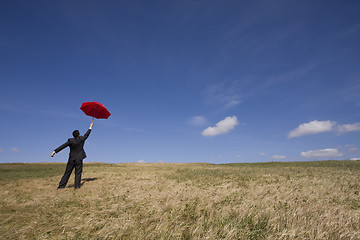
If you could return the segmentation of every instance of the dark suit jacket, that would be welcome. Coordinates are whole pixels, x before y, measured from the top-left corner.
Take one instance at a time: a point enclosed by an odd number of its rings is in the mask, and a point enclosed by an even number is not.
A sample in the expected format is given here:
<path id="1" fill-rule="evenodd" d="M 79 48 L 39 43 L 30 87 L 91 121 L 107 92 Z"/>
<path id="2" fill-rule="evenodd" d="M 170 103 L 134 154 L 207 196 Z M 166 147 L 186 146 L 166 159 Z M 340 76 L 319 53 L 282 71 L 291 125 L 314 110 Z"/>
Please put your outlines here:
<path id="1" fill-rule="evenodd" d="M 82 159 L 86 158 L 86 154 L 83 148 L 85 141 L 88 137 L 90 135 L 91 129 L 90 129 L 83 135 L 85 136 L 79 136 L 76 138 L 69 138 L 68 141 L 54 150 L 57 153 L 69 146 L 70 147 L 69 160 L 84 160 Z"/>

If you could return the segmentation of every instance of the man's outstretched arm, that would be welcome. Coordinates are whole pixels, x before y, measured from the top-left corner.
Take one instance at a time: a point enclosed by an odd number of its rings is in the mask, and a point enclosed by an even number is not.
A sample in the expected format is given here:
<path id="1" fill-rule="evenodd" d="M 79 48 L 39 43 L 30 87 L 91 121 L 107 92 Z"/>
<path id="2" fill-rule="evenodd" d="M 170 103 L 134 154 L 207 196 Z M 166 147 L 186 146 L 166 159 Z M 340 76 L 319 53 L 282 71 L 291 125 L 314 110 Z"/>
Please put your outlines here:
<path id="1" fill-rule="evenodd" d="M 51 156 L 52 158 L 55 154 L 56 153 L 60 152 L 62 150 L 68 146 L 69 146 L 69 141 L 67 141 L 67 142 L 63 144 L 57 148 L 52 152 Z"/>
<path id="2" fill-rule="evenodd" d="M 93 126 L 94 126 L 93 121 L 93 119 L 88 130 L 84 135 L 85 139 L 83 140 L 86 140 L 89 136 Z"/>

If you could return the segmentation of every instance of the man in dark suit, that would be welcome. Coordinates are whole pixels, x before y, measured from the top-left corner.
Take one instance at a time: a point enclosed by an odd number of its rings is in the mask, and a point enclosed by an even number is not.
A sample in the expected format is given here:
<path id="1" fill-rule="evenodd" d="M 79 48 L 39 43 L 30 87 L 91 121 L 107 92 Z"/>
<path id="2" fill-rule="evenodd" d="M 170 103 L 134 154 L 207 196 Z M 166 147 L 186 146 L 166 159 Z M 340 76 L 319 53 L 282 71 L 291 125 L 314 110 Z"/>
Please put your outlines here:
<path id="1" fill-rule="evenodd" d="M 77 129 L 73 133 L 74 138 L 69 138 L 67 142 L 57 148 L 52 152 L 51 157 L 52 157 L 63 149 L 69 146 L 70 150 L 69 157 L 64 175 L 59 183 L 58 189 L 66 188 L 65 187 L 74 168 L 75 168 L 75 189 L 80 188 L 81 184 L 81 178 L 83 163 L 83 159 L 86 158 L 86 154 L 83 148 L 85 141 L 89 137 L 91 130 L 94 125 L 92 121 L 88 130 L 82 137 Z"/>

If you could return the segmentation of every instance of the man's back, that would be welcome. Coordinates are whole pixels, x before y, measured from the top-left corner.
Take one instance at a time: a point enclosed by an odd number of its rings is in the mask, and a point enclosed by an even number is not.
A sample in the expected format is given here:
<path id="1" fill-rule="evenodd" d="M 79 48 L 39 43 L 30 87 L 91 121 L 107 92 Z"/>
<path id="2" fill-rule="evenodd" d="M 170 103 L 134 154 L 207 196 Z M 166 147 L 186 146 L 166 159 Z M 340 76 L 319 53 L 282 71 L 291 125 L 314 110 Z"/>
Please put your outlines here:
<path id="1" fill-rule="evenodd" d="M 68 139 L 70 151 L 69 155 L 71 159 L 79 155 L 80 154 L 85 155 L 83 158 L 86 158 L 86 155 L 84 149 L 83 148 L 85 141 L 86 140 L 84 136 L 80 136 L 76 138 L 72 138 Z M 82 154 L 82 153 L 83 152 L 85 153 Z"/>
<path id="2" fill-rule="evenodd" d="M 56 153 L 69 146 L 70 148 L 69 159 L 74 160 L 81 160 L 87 157 L 85 152 L 83 148 L 85 141 L 88 137 L 90 135 L 91 129 L 87 129 L 89 130 L 83 135 L 85 136 L 79 136 L 75 138 L 69 138 L 68 141 L 56 149 L 55 150 Z"/>

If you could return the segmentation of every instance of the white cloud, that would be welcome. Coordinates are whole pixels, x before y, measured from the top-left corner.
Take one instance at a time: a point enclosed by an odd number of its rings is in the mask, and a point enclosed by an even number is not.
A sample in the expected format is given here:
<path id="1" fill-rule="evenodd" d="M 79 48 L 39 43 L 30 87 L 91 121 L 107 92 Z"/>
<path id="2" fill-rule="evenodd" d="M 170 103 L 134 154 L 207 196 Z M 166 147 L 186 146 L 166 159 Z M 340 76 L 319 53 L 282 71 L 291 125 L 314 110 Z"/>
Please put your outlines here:
<path id="1" fill-rule="evenodd" d="M 315 134 L 332 131 L 336 124 L 336 122 L 332 121 L 319 121 L 315 120 L 308 123 L 305 123 L 301 124 L 295 129 L 289 132 L 288 138 L 291 138 L 298 137 L 311 134 Z"/>
<path id="2" fill-rule="evenodd" d="M 19 152 L 20 150 L 16 147 L 12 147 L 11 149 L 10 147 L 10 151 L 15 152 Z"/>
<path id="3" fill-rule="evenodd" d="M 339 125 L 337 128 L 337 133 L 339 134 L 348 133 L 346 132 L 360 131 L 360 122 L 356 123 L 350 124 Z"/>
<path id="4" fill-rule="evenodd" d="M 265 153 L 264 152 L 260 152 L 259 155 L 261 156 L 265 156 Z"/>
<path id="5" fill-rule="evenodd" d="M 145 163 L 145 160 L 141 160 L 143 159 L 139 160 L 138 159 L 137 163 Z"/>
<path id="6" fill-rule="evenodd" d="M 189 124 L 193 126 L 203 126 L 207 124 L 207 121 L 205 117 L 201 116 L 193 116 L 195 117 L 191 117 L 188 121 Z"/>
<path id="7" fill-rule="evenodd" d="M 304 152 L 301 152 L 301 156 L 305 158 L 331 158 L 340 157 L 344 155 L 344 154 L 338 151 L 338 149 L 328 148 L 326 149 L 316 150 L 312 150 Z"/>
<path id="8" fill-rule="evenodd" d="M 336 122 L 328 120 L 329 121 L 321 121 L 315 120 L 308 123 L 304 123 L 299 125 L 296 129 L 293 130 L 289 132 L 288 138 L 300 137 L 301 136 L 312 134 L 316 134 L 320 133 L 333 131 L 337 133 L 338 135 L 343 134 L 348 132 L 359 131 L 360 131 L 360 122 L 349 124 L 339 125 L 338 126 Z"/>
<path id="9" fill-rule="evenodd" d="M 215 127 L 209 127 L 204 130 L 203 129 L 202 135 L 205 136 L 215 136 L 220 134 L 224 134 L 235 128 L 235 127 L 238 123 L 237 117 L 235 116 L 231 117 L 226 117 L 225 119 L 218 122 Z"/>
<path id="10" fill-rule="evenodd" d="M 273 155 L 272 158 L 274 160 L 286 159 L 287 157 L 283 155 Z"/>
<path id="11" fill-rule="evenodd" d="M 360 160 L 360 158 L 352 158 L 349 160 Z"/>

